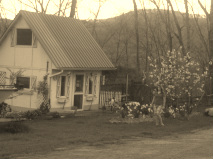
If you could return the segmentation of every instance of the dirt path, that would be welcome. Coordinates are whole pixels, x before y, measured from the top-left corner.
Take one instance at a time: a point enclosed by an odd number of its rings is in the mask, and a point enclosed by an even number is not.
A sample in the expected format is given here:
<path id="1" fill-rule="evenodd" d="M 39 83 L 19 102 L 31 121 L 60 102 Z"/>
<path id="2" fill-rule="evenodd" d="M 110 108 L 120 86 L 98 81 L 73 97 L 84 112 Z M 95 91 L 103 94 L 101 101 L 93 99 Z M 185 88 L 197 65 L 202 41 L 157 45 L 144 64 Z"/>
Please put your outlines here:
<path id="1" fill-rule="evenodd" d="M 49 154 L 40 156 L 23 157 L 19 157 L 15 159 L 25 159 L 29 158 L 34 159 L 101 159 L 105 158 L 114 159 L 170 159 L 213 159 L 213 127 L 212 129 L 196 131 L 190 134 L 178 135 L 174 135 L 174 136 L 161 139 L 141 138 L 137 138 L 129 140 L 124 140 L 124 144 L 120 144 L 116 145 L 117 144 L 102 146 L 103 147 L 88 146 L 78 147 L 74 149 L 65 149 L 61 148 Z"/>

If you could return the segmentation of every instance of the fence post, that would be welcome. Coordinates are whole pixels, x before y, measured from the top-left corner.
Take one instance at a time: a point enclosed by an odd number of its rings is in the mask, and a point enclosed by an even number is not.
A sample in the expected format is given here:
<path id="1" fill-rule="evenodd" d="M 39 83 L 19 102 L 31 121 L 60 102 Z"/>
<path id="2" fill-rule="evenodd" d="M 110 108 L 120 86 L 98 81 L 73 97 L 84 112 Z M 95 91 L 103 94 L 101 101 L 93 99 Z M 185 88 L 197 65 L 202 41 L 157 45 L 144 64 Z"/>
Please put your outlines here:
<path id="1" fill-rule="evenodd" d="M 128 75 L 127 73 L 126 80 L 126 103 L 128 100 Z"/>

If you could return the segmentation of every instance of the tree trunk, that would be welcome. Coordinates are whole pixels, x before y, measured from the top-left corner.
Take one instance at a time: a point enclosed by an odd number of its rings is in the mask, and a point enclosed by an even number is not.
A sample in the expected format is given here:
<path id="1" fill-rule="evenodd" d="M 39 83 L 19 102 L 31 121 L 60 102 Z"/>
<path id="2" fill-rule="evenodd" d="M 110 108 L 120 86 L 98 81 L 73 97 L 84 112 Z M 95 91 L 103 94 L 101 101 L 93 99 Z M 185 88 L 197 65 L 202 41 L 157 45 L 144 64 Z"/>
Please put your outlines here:
<path id="1" fill-rule="evenodd" d="M 212 85 L 213 69 L 213 0 L 211 0 L 211 4 L 210 17 L 210 31 L 209 35 L 210 33 L 209 40 L 209 49 L 210 51 L 209 62 L 210 60 L 209 64 L 210 82 L 210 96 L 212 93 L 212 89 L 213 91 Z M 212 96 L 209 97 L 211 105 L 213 104 L 211 101 Z"/>
<path id="2" fill-rule="evenodd" d="M 72 0 L 71 10 L 70 14 L 70 18 L 74 18 L 75 14 L 76 6 L 77 4 L 77 0 Z"/>
<path id="3" fill-rule="evenodd" d="M 184 45 L 183 41 L 182 32 L 180 25 L 178 21 L 178 19 L 174 10 L 173 6 L 171 2 L 171 0 L 167 0 L 167 1 L 171 8 L 172 13 L 174 20 L 178 33 L 177 35 L 175 32 L 175 35 L 177 38 L 181 47 L 182 47 L 182 53 L 185 57 L 186 54 Z"/>
<path id="4" fill-rule="evenodd" d="M 168 42 L 170 52 L 172 52 L 173 47 L 172 40 L 171 29 L 170 14 L 169 5 L 167 1 L 167 23 L 168 29 L 165 30 L 167 30 Z"/>
<path id="5" fill-rule="evenodd" d="M 187 35 L 187 50 L 185 51 L 190 52 L 190 25 L 189 20 L 190 20 L 189 16 L 188 7 L 188 0 L 184 0 L 185 5 L 186 15 L 185 21 L 187 30 L 186 29 Z"/>
<path id="6" fill-rule="evenodd" d="M 213 0 L 211 0 L 211 4 L 210 19 L 210 36 L 209 43 L 210 57 L 210 61 L 213 61 Z M 213 70 L 212 66 L 213 66 L 212 64 L 211 66 L 211 70 L 210 68 L 211 74 L 212 76 Z"/>
<path id="7" fill-rule="evenodd" d="M 139 56 L 139 38 L 138 23 L 138 14 L 137 5 L 135 0 L 133 0 L 134 9 L 135 23 L 135 27 L 136 41 L 136 50 L 137 48 L 136 55 L 137 60 L 136 58 L 137 71 L 137 75 L 139 79 L 141 75 L 140 61 Z"/>

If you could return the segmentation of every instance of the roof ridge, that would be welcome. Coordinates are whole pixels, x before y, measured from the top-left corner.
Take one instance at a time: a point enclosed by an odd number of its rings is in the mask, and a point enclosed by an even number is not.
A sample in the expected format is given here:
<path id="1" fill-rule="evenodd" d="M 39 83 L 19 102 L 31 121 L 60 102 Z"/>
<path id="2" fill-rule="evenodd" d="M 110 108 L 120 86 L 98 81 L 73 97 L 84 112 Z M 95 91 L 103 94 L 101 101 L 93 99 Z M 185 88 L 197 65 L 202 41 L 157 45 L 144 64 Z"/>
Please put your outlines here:
<path id="1" fill-rule="evenodd" d="M 32 12 L 21 10 L 15 18 L 10 28 L 16 23 L 20 16 L 22 16 L 31 29 L 42 46 L 44 50 L 57 68 L 72 68 L 81 69 L 85 68 L 86 69 L 90 68 L 92 69 L 96 68 L 100 70 L 103 69 L 114 69 L 113 65 L 101 48 L 95 40 L 87 29 L 81 22 L 80 20 L 74 19 L 69 17 L 57 16 L 52 14 L 48 14 Z M 10 30 L 8 30 L 4 39 Z M 2 39 L 0 39 L 1 44 Z"/>

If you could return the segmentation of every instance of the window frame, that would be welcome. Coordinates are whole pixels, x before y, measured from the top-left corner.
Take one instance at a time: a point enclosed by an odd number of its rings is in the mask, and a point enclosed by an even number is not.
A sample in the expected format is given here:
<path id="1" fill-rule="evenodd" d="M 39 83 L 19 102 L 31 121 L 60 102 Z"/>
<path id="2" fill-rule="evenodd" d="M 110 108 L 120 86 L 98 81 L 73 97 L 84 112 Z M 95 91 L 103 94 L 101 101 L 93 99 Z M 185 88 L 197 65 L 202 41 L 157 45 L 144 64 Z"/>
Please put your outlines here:
<path id="1" fill-rule="evenodd" d="M 29 47 L 33 46 L 33 33 L 31 29 L 29 28 L 16 28 L 16 36 L 15 40 L 17 40 L 15 42 L 16 46 L 22 46 Z M 31 44 L 27 45 L 29 44 L 18 44 L 18 30 L 30 30 L 31 32 Z"/>
<path id="2" fill-rule="evenodd" d="M 20 86 L 19 82 L 20 83 L 19 81 L 18 83 L 19 79 L 17 78 L 23 78 L 21 79 L 25 78 L 26 80 L 26 77 L 29 81 L 29 83 L 26 85 L 29 85 L 29 87 L 24 87 L 21 89 L 30 89 L 31 86 L 30 85 L 31 82 L 30 81 L 30 77 L 24 76 L 20 76 L 16 77 L 16 83 L 19 88 Z M 23 85 L 25 85 L 24 83 Z M 25 80 L 25 82 L 26 82 L 26 81 Z M 21 82 L 21 84 L 22 84 L 22 83 Z"/>
<path id="3" fill-rule="evenodd" d="M 67 76 L 63 75 L 61 76 L 60 77 L 60 91 L 59 96 L 62 97 L 66 97 L 66 92 L 67 80 Z M 62 93 L 62 78 L 63 76 L 65 81 L 63 82 L 64 84 L 63 83 L 64 89 L 63 87 L 64 92 L 63 90 L 63 96 Z"/>
<path id="4" fill-rule="evenodd" d="M 88 90 L 87 94 L 89 95 L 93 95 L 94 91 L 94 81 L 92 76 L 87 77 L 89 78 L 88 81 Z M 91 81 L 91 85 L 90 87 L 90 83 Z M 90 91 L 91 91 L 91 92 L 90 93 Z"/>
<path id="5" fill-rule="evenodd" d="M 95 73 L 88 73 L 86 74 L 85 89 L 85 95 L 90 95 L 88 96 L 94 95 L 92 96 L 97 96 L 97 89 L 96 91 L 97 87 L 97 74 Z M 90 79 L 92 81 L 92 85 L 90 88 Z"/>
<path id="6" fill-rule="evenodd" d="M 67 97 L 65 98 L 69 98 L 70 94 L 71 85 L 70 84 L 71 80 L 71 76 L 69 75 L 59 75 L 58 77 L 57 75 L 56 88 L 56 98 L 62 98 L 60 97 L 64 98 Z M 62 96 L 61 92 L 62 82 L 62 77 L 66 78 L 65 79 L 64 88 L 64 93 Z"/>
<path id="7" fill-rule="evenodd" d="M 75 94 L 80 94 L 84 93 L 84 90 L 85 88 L 84 89 L 85 85 L 84 87 L 85 83 L 84 84 L 85 80 L 84 77 L 85 79 L 85 75 L 83 74 L 79 74 L 81 73 L 75 75 L 75 79 L 74 90 Z M 76 88 L 77 82 L 76 84 L 77 80 L 76 77 L 78 76 L 82 76 L 82 83 L 79 84 L 82 84 L 82 90 L 78 90 L 76 89 L 77 87 Z"/>
<path id="8" fill-rule="evenodd" d="M 36 86 L 37 78 L 36 76 L 17 76 L 16 79 L 16 85 L 19 87 L 17 83 L 19 77 L 20 78 L 28 78 L 29 80 L 29 88 L 27 88 L 23 87 L 22 89 L 30 90 L 34 90 L 32 89 L 36 90 Z"/>

